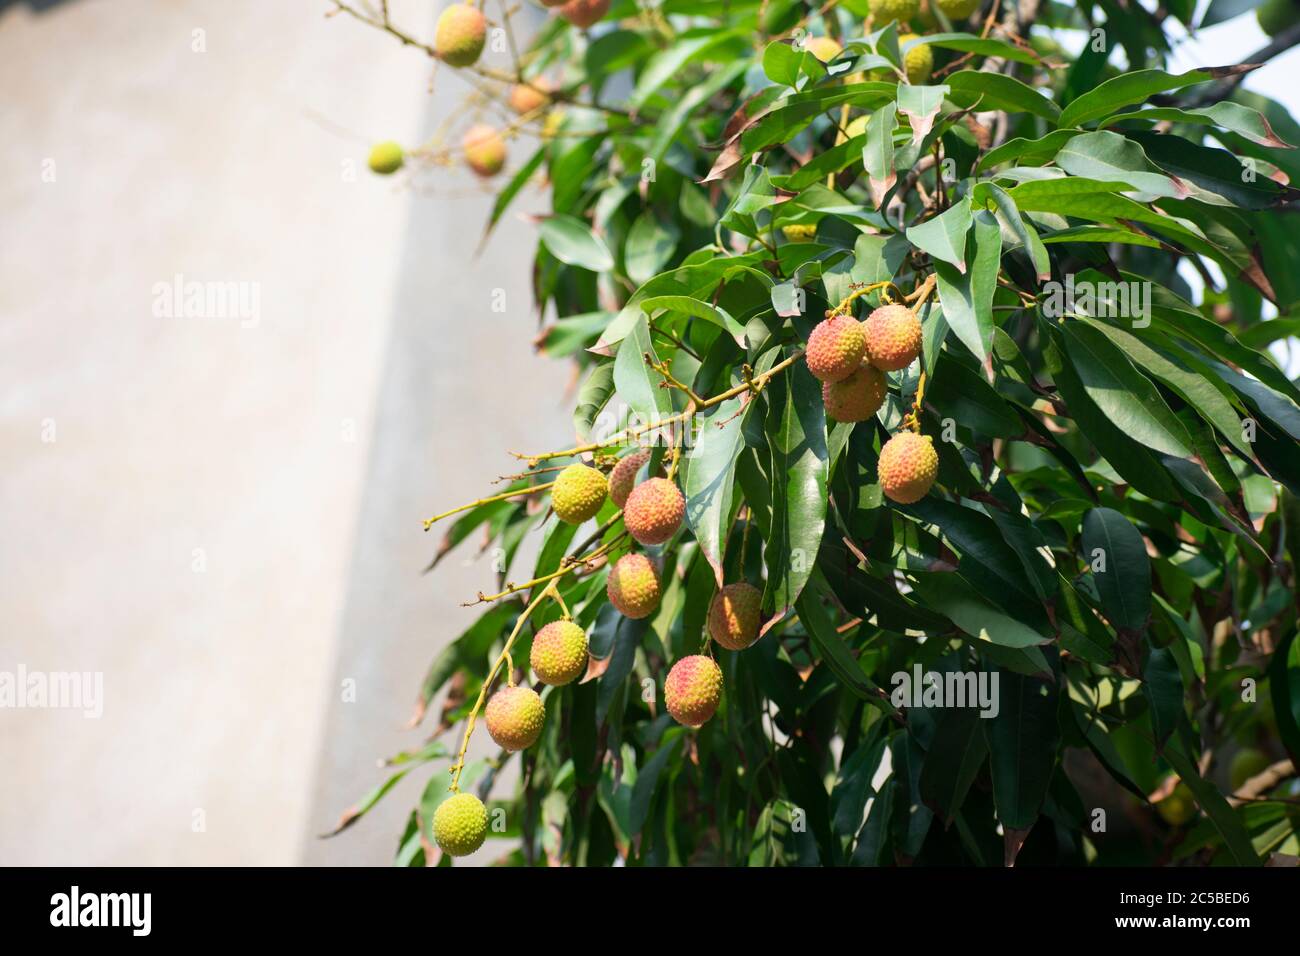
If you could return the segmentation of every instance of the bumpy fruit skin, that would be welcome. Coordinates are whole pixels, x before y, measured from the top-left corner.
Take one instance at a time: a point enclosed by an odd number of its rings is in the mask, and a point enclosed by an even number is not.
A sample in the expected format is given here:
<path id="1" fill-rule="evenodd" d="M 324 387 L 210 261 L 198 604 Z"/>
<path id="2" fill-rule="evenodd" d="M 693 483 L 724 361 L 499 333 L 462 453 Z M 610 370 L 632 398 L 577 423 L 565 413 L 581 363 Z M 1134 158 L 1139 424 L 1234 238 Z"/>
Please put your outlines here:
<path id="1" fill-rule="evenodd" d="M 828 63 L 841 53 L 843 48 L 834 38 L 822 36 L 808 38 L 804 44 L 804 49 L 811 54 L 822 63 Z"/>
<path id="2" fill-rule="evenodd" d="M 884 494 L 896 503 L 909 504 L 918 501 L 927 494 L 937 478 L 938 458 L 931 437 L 919 435 L 909 431 L 903 431 L 890 438 L 881 449 L 878 465 L 878 476 Z"/>
<path id="3" fill-rule="evenodd" d="M 489 126 L 480 124 L 471 127 L 465 134 L 462 140 L 462 147 L 467 163 L 473 172 L 482 177 L 491 177 L 500 172 L 504 165 L 506 154 L 505 142 L 498 131 Z"/>
<path id="4" fill-rule="evenodd" d="M 887 383 L 883 372 L 865 361 L 858 369 L 847 378 L 838 382 L 822 384 L 822 396 L 826 412 L 835 422 L 859 422 L 868 420 L 874 416 L 883 403 L 887 392 Z"/>
<path id="5" fill-rule="evenodd" d="M 758 639 L 761 620 L 761 592 L 747 583 L 739 582 L 724 586 L 714 597 L 710 606 L 708 618 L 709 633 L 713 640 L 726 649 L 737 651 L 746 649 Z"/>
<path id="6" fill-rule="evenodd" d="M 904 67 L 909 84 L 924 84 L 930 77 L 933 67 L 933 52 L 928 44 L 920 44 L 906 51 L 904 55 Z M 899 37 L 900 48 L 909 42 L 918 38 L 917 34 L 904 34 Z"/>
<path id="7" fill-rule="evenodd" d="M 370 152 L 368 159 L 368 166 L 373 172 L 383 175 L 387 175 L 395 172 L 402 167 L 404 160 L 404 154 L 402 148 L 398 143 L 391 141 L 385 141 L 375 145 Z"/>
<path id="8" fill-rule="evenodd" d="M 805 354 L 806 363 L 811 374 L 822 382 L 835 382 L 848 377 L 859 367 L 866 353 L 866 344 L 861 323 L 848 316 L 835 316 L 818 324 L 810 335 Z"/>
<path id="9" fill-rule="evenodd" d="M 558 9 L 560 14 L 573 25 L 583 29 L 587 29 L 603 18 L 609 9 L 611 0 L 570 0 Z"/>
<path id="10" fill-rule="evenodd" d="M 442 802 L 435 812 L 432 827 L 436 844 L 451 857 L 460 857 L 473 853 L 482 846 L 486 838 L 488 826 L 488 816 L 484 804 L 475 795 L 467 793 L 457 793 Z"/>
<path id="11" fill-rule="evenodd" d="M 868 0 L 868 7 L 874 18 L 874 24 L 878 27 L 883 26 L 893 19 L 902 22 L 907 21 L 916 16 L 920 9 L 920 0 Z"/>
<path id="12" fill-rule="evenodd" d="M 607 595 L 615 608 L 628 619 L 642 619 L 652 614 L 658 606 L 661 596 L 661 587 L 657 572 L 647 557 L 641 554 L 629 554 L 618 560 L 611 570 L 607 580 Z"/>
<path id="13" fill-rule="evenodd" d="M 1274 37 L 1296 23 L 1300 21 L 1300 4 L 1293 0 L 1265 0 L 1255 10 L 1257 20 L 1261 29 L 1270 37 Z"/>
<path id="14" fill-rule="evenodd" d="M 580 464 L 572 464 L 559 473 L 552 490 L 552 506 L 560 520 L 572 524 L 581 524 L 596 515 L 604 503 L 607 489 L 607 482 L 603 474 L 594 468 Z"/>
<path id="15" fill-rule="evenodd" d="M 531 113 L 546 105 L 549 101 L 550 84 L 542 80 L 534 80 L 527 84 L 515 84 L 511 89 L 508 99 L 508 104 L 512 110 L 518 114 L 523 115 Z"/>
<path id="16" fill-rule="evenodd" d="M 1173 826 L 1180 826 L 1187 823 L 1196 815 L 1197 807 L 1193 796 L 1185 784 L 1180 782 L 1173 790 L 1170 795 L 1156 804 L 1157 812 L 1165 822 Z"/>
<path id="17" fill-rule="evenodd" d="M 938 8 L 951 21 L 955 23 L 966 20 L 980 7 L 982 0 L 932 0 Z"/>
<path id="18" fill-rule="evenodd" d="M 635 540 L 644 545 L 658 545 L 668 541 L 680 527 L 685 514 L 685 499 L 675 483 L 667 479 L 655 477 L 648 479 L 635 487 L 627 497 L 624 512 L 624 520 L 627 530 Z"/>
<path id="19" fill-rule="evenodd" d="M 620 459 L 611 472 L 609 478 L 609 493 L 611 498 L 620 509 L 625 507 L 627 499 L 635 484 L 636 475 L 651 457 L 651 452 L 647 450 L 639 451 Z"/>
<path id="20" fill-rule="evenodd" d="M 490 736 L 502 748 L 511 752 L 522 750 L 536 742 L 543 728 L 545 713 L 544 705 L 539 695 L 530 688 L 521 686 L 508 686 L 497 691 L 489 700 L 485 710 L 485 720 Z"/>
<path id="21" fill-rule="evenodd" d="M 701 655 L 693 655 L 681 659 L 672 666 L 665 683 L 665 703 L 670 715 L 681 724 L 694 728 L 700 727 L 714 715 L 720 702 L 723 682 L 721 670 L 711 658 Z"/>
<path id="22" fill-rule="evenodd" d="M 1265 770 L 1269 765 L 1269 758 L 1258 749 L 1248 747 L 1242 749 L 1235 754 L 1230 764 L 1229 771 L 1230 786 L 1233 792 L 1240 790 L 1248 780 Z"/>
<path id="23" fill-rule="evenodd" d="M 467 3 L 456 3 L 446 9 L 438 19 L 435 32 L 434 49 L 440 59 L 454 67 L 470 66 L 477 61 L 485 45 L 487 28 L 486 19 L 481 11 Z"/>
<path id="24" fill-rule="evenodd" d="M 915 312 L 902 304 L 892 304 L 876 308 L 862 324 L 868 361 L 877 368 L 886 371 L 896 371 L 908 367 L 920 353 L 922 346 L 922 330 L 920 321 Z"/>
<path id="25" fill-rule="evenodd" d="M 530 654 L 530 666 L 539 680 L 550 686 L 563 686 L 582 676 L 586 671 L 588 664 L 588 639 L 581 627 L 569 620 L 552 621 L 544 626 L 534 638 Z"/>
<path id="26" fill-rule="evenodd" d="M 782 233 L 784 237 L 788 242 L 799 243 L 812 241 L 815 237 L 817 228 L 816 224 L 790 224 L 782 227 Z"/>

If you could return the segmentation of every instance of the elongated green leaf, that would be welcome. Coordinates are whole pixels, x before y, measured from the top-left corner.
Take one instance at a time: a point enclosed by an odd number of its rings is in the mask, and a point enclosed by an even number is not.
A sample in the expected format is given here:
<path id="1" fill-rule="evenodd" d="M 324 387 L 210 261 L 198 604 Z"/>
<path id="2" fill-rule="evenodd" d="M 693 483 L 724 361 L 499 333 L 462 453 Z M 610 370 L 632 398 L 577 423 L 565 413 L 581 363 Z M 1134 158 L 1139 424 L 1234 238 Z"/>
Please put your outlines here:
<path id="1" fill-rule="evenodd" d="M 1277 136 L 1267 118 L 1258 111 L 1231 101 L 1224 101 L 1208 107 L 1187 109 L 1168 107 L 1155 107 L 1113 114 L 1100 121 L 1099 128 L 1129 120 L 1149 120 L 1157 122 L 1177 122 L 1220 127 L 1237 133 L 1258 144 L 1275 148 L 1294 149 L 1295 145 L 1287 143 Z"/>
<path id="2" fill-rule="evenodd" d="M 699 429 L 695 444 L 690 453 L 690 464 L 686 480 L 686 517 L 705 557 L 714 570 L 716 582 L 719 589 L 724 583 L 723 560 L 726 541 L 733 515 L 733 495 L 736 465 L 743 442 L 743 427 L 745 415 L 741 413 L 741 398 L 735 398 L 722 403 L 711 417 L 699 419 Z"/>
<path id="3" fill-rule="evenodd" d="M 605 272 L 614 268 L 614 260 L 605 244 L 590 231 L 580 220 L 568 215 L 555 215 L 541 221 L 540 226 L 541 239 L 551 253 L 561 262 L 598 272 Z"/>
<path id="4" fill-rule="evenodd" d="M 1052 683 L 1005 671 L 999 671 L 1000 709 L 996 718 L 981 721 L 990 752 L 994 799 L 999 821 L 1008 830 L 1026 830 L 1034 824 L 1047 792 L 1055 765 L 1059 730 L 1057 722 L 1057 694 Z"/>
<path id="5" fill-rule="evenodd" d="M 1084 517 L 1082 539 L 1085 561 L 1089 564 L 1103 608 L 1112 625 L 1139 634 L 1145 631 L 1151 614 L 1151 567 L 1142 536 L 1124 515 L 1111 508 L 1092 508 Z"/>
<path id="6" fill-rule="evenodd" d="M 950 88 L 950 99 L 959 106 L 983 109 L 999 109 L 1032 114 L 1053 122 L 1058 120 L 1060 111 L 1057 105 L 1037 90 L 1007 75 L 995 72 L 962 70 L 952 74 L 944 80 Z"/>
<path id="7" fill-rule="evenodd" d="M 939 215 L 916 226 L 909 227 L 906 232 L 909 241 L 935 258 L 955 266 L 958 272 L 966 273 L 966 236 L 972 224 L 972 213 L 969 199 L 961 199 L 949 209 Z"/>
<path id="8" fill-rule="evenodd" d="M 1142 70 L 1126 73 L 1106 81 L 1072 101 L 1060 115 L 1058 122 L 1059 127 L 1077 126 L 1084 122 L 1106 116 L 1123 106 L 1142 102 L 1153 95 L 1176 90 L 1242 71 L 1235 67 L 1192 70 L 1176 75 L 1157 69 Z"/>
<path id="9" fill-rule="evenodd" d="M 645 318 L 641 317 L 621 345 L 613 363 L 613 376 L 617 394 L 640 419 L 641 423 L 657 422 L 671 413 L 671 404 L 668 391 L 660 387 L 663 378 L 647 364 L 647 355 L 650 361 L 658 361 Z"/>

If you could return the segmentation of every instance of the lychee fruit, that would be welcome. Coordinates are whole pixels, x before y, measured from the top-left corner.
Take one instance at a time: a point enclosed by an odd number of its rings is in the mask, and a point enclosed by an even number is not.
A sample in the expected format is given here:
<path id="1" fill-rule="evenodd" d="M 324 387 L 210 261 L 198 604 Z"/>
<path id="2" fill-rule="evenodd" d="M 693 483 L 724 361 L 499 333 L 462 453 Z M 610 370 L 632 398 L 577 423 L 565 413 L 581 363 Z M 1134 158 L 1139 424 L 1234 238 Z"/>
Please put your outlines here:
<path id="1" fill-rule="evenodd" d="M 611 0 L 570 0 L 559 8 L 559 14 L 579 29 L 587 29 L 603 18 L 609 9 Z"/>
<path id="2" fill-rule="evenodd" d="M 508 104 L 513 111 L 521 115 L 530 114 L 544 106 L 549 102 L 549 94 L 552 89 L 551 84 L 541 79 L 536 79 L 527 83 L 516 84 L 511 88 L 508 98 Z"/>
<path id="3" fill-rule="evenodd" d="M 859 367 L 866 352 L 866 344 L 861 323 L 849 316 L 838 315 L 820 322 L 813 330 L 808 341 L 805 357 L 809 372 L 821 382 L 835 382 L 848 377 Z"/>
<path id="4" fill-rule="evenodd" d="M 536 742 L 543 728 L 545 713 L 544 705 L 539 695 L 530 688 L 521 686 L 507 686 L 497 691 L 489 700 L 485 710 L 485 720 L 489 734 L 497 745 L 510 752 L 521 751 Z"/>
<path id="5" fill-rule="evenodd" d="M 758 639 L 761 620 L 761 591 L 747 583 L 739 582 L 724 586 L 714 597 L 710 606 L 708 618 L 709 633 L 713 640 L 726 649 L 737 651 L 746 649 Z"/>
<path id="6" fill-rule="evenodd" d="M 903 304 L 888 304 L 875 309 L 862 324 L 867 357 L 871 364 L 884 371 L 894 371 L 906 368 L 920 354 L 922 346 L 922 329 L 920 321 L 915 312 Z"/>
<path id="7" fill-rule="evenodd" d="M 890 438 L 881 449 L 878 464 L 878 476 L 884 494 L 893 501 L 904 504 L 916 503 L 927 494 L 937 478 L 938 466 L 938 456 L 934 448 L 932 438 L 904 430 Z"/>
<path id="8" fill-rule="evenodd" d="M 482 177 L 491 177 L 500 172 L 504 165 L 506 154 L 505 142 L 500 133 L 492 127 L 478 123 L 467 130 L 462 140 L 462 148 L 468 165 L 474 173 Z"/>
<path id="9" fill-rule="evenodd" d="M 932 0 L 938 8 L 951 21 L 955 23 L 967 20 L 981 5 L 982 0 Z"/>
<path id="10" fill-rule="evenodd" d="M 712 658 L 702 655 L 692 655 L 678 660 L 671 669 L 665 683 L 665 705 L 672 717 L 685 726 L 698 728 L 712 717 L 720 703 L 723 681 L 721 669 Z"/>
<path id="11" fill-rule="evenodd" d="M 588 664 L 588 639 L 582 628 L 570 620 L 552 621 L 541 628 L 534 638 L 530 654 L 530 665 L 537 678 L 547 685 L 560 686 L 567 684 L 585 674 Z"/>
<path id="12" fill-rule="evenodd" d="M 824 383 L 822 387 L 822 396 L 827 415 L 836 422 L 859 422 L 871 419 L 882 405 L 887 393 L 887 382 L 883 372 L 864 361 L 855 372 L 841 381 Z"/>
<path id="13" fill-rule="evenodd" d="M 904 53 L 904 67 L 909 84 L 924 84 L 930 77 L 933 67 L 933 52 L 928 44 L 917 44 Z M 918 39 L 918 34 L 909 34 L 900 35 L 899 40 L 900 47 L 905 46 L 908 42 Z"/>
<path id="14" fill-rule="evenodd" d="M 487 29 L 487 22 L 483 13 L 477 8 L 467 3 L 456 3 L 444 10 L 436 24 L 434 44 L 435 52 L 440 59 L 454 67 L 470 66 L 477 61 L 485 45 Z"/>
<path id="15" fill-rule="evenodd" d="M 404 162 L 404 155 L 402 147 L 398 143 L 391 141 L 386 141 L 377 144 L 371 149 L 368 159 L 368 166 L 373 172 L 383 175 L 391 174 L 401 168 Z"/>
<path id="16" fill-rule="evenodd" d="M 1263 771 L 1268 767 L 1270 762 L 1267 756 L 1261 751 L 1252 747 L 1247 747 L 1238 751 L 1234 756 L 1229 766 L 1229 777 L 1231 789 L 1234 793 L 1242 788 L 1250 779 Z"/>
<path id="17" fill-rule="evenodd" d="M 681 525 L 685 514 L 685 499 L 675 483 L 665 478 L 650 478 L 633 488 L 626 500 L 624 511 L 624 522 L 628 531 L 635 540 L 644 545 L 655 545 L 662 544 L 670 539 Z"/>
<path id="18" fill-rule="evenodd" d="M 791 224 L 782 227 L 782 233 L 786 240 L 793 243 L 810 242 L 815 238 L 817 229 L 816 224 L 809 223 L 805 224 Z"/>
<path id="19" fill-rule="evenodd" d="M 615 563 L 608 576 L 606 588 L 608 598 L 616 609 L 628 619 L 642 619 L 652 614 L 658 606 L 661 596 L 661 586 L 657 572 L 648 558 L 644 554 L 634 553 L 624 556 Z"/>
<path id="20" fill-rule="evenodd" d="M 842 45 L 832 38 L 824 36 L 815 36 L 807 39 L 804 43 L 804 49 L 823 63 L 828 63 L 841 53 L 843 49 Z"/>
<path id="21" fill-rule="evenodd" d="M 1189 788 L 1181 780 L 1170 794 L 1156 804 L 1156 811 L 1164 821 L 1172 826 L 1181 826 L 1191 820 L 1197 813 L 1197 804 Z"/>
<path id="22" fill-rule="evenodd" d="M 626 456 L 618 461 L 609 476 L 609 494 L 616 505 L 621 509 L 625 507 L 628 496 L 634 487 L 636 475 L 651 457 L 651 450 L 642 450 Z"/>
<path id="23" fill-rule="evenodd" d="M 882 26 L 893 20 L 904 22 L 918 15 L 920 8 L 920 0 L 868 0 L 868 8 L 877 26 Z"/>
<path id="24" fill-rule="evenodd" d="M 601 472 L 589 466 L 581 464 L 572 464 L 560 472 L 552 488 L 552 505 L 557 516 L 566 523 L 579 525 L 595 516 L 603 505 L 607 489 L 607 481 Z"/>
<path id="25" fill-rule="evenodd" d="M 467 793 L 456 793 L 441 803 L 435 811 L 432 827 L 436 843 L 446 853 L 453 857 L 460 857 L 473 853 L 482 846 L 486 838 L 488 826 L 488 816 L 485 806 L 477 796 Z"/>

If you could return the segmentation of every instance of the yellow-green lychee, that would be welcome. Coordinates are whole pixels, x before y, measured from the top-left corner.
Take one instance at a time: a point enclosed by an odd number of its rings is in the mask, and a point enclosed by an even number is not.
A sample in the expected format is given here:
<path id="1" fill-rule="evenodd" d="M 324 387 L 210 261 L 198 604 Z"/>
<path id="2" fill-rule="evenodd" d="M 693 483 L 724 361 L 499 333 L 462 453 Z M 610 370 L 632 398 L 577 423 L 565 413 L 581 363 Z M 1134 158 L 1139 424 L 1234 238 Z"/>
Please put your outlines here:
<path id="1" fill-rule="evenodd" d="M 920 435 L 909 431 L 903 431 L 890 438 L 881 449 L 878 464 L 878 477 L 884 494 L 893 501 L 904 504 L 912 504 L 924 497 L 937 479 L 938 459 L 931 436 Z"/>
<path id="2" fill-rule="evenodd" d="M 609 493 L 611 498 L 620 509 L 625 507 L 628 496 L 634 487 L 637 474 L 651 458 L 651 450 L 641 450 L 626 456 L 618 461 L 609 476 Z"/>
<path id="3" fill-rule="evenodd" d="M 468 167 L 480 177 L 491 177 L 500 172 L 504 165 L 506 154 L 505 142 L 500 133 L 492 127 L 482 124 L 476 124 L 466 131 L 461 143 Z"/>
<path id="4" fill-rule="evenodd" d="M 723 683 L 722 671 L 714 660 L 704 655 L 692 655 L 678 660 L 670 670 L 665 683 L 665 705 L 671 716 L 680 723 L 688 727 L 697 728 L 705 723 L 714 715 L 720 702 Z"/>
<path id="5" fill-rule="evenodd" d="M 1266 0 L 1255 8 L 1256 17 L 1261 30 L 1270 37 L 1275 37 L 1290 27 L 1300 22 L 1300 4 L 1295 0 Z"/>
<path id="6" fill-rule="evenodd" d="M 783 236 L 789 242 L 798 243 L 811 241 L 816 237 L 817 225 L 812 223 L 792 224 L 781 227 Z"/>
<path id="7" fill-rule="evenodd" d="M 470 66 L 478 60 L 485 45 L 487 29 L 487 21 L 482 11 L 468 3 L 456 3 L 449 7 L 439 16 L 435 30 L 434 49 L 440 59 L 454 67 Z"/>
<path id="8" fill-rule="evenodd" d="M 824 36 L 808 37 L 804 42 L 804 49 L 822 63 L 828 63 L 841 53 L 843 49 L 842 45 L 832 38 Z"/>
<path id="9" fill-rule="evenodd" d="M 1246 782 L 1266 769 L 1270 762 L 1266 754 L 1254 747 L 1245 747 L 1238 751 L 1234 756 L 1229 766 L 1229 776 L 1231 789 L 1234 793 L 1242 788 Z"/>
<path id="10" fill-rule="evenodd" d="M 821 382 L 835 382 L 848 377 L 859 367 L 866 353 L 866 344 L 861 323 L 849 316 L 838 315 L 821 322 L 814 328 L 809 338 L 805 353 L 805 358 L 809 372 Z"/>
<path id="11" fill-rule="evenodd" d="M 965 21 L 980 7 L 982 0 L 931 0 L 946 17 L 955 24 Z"/>
<path id="12" fill-rule="evenodd" d="M 611 569 L 606 584 L 607 596 L 614 607 L 627 618 L 640 619 L 649 616 L 658 607 L 661 596 L 661 586 L 656 568 L 644 554 L 634 553 L 623 556 Z"/>
<path id="13" fill-rule="evenodd" d="M 922 330 L 920 321 L 915 312 L 903 304 L 888 304 L 875 309 L 862 324 L 867 358 L 870 363 L 883 371 L 896 371 L 908 367 L 919 355 L 922 347 Z"/>
<path id="14" fill-rule="evenodd" d="M 536 79 L 526 83 L 515 84 L 511 89 L 508 98 L 508 104 L 513 111 L 521 115 L 530 114 L 546 105 L 549 101 L 549 95 L 553 90 L 552 84 L 542 79 Z"/>
<path id="15" fill-rule="evenodd" d="M 588 668 L 588 639 L 582 628 L 569 619 L 550 622 L 541 629 L 534 638 L 530 653 L 530 666 L 539 680 L 550 686 L 563 686 L 582 676 Z"/>
<path id="16" fill-rule="evenodd" d="M 1187 823 L 1196 815 L 1197 805 L 1191 791 L 1181 780 L 1170 794 L 1156 804 L 1156 811 L 1164 821 L 1172 826 L 1180 826 Z"/>
<path id="17" fill-rule="evenodd" d="M 894 20 L 901 22 L 905 22 L 918 15 L 920 8 L 920 0 L 868 0 L 868 7 L 873 17 L 874 26 L 879 28 Z"/>
<path id="18" fill-rule="evenodd" d="M 456 793 L 442 802 L 435 811 L 432 828 L 436 843 L 443 851 L 453 857 L 460 857 L 473 853 L 482 846 L 486 838 L 488 826 L 488 816 L 485 806 L 477 796 L 467 793 Z"/>
<path id="19" fill-rule="evenodd" d="M 603 505 L 607 490 L 607 478 L 599 471 L 584 464 L 571 464 L 561 471 L 552 488 L 552 505 L 557 516 L 560 520 L 570 524 L 581 524 L 595 516 Z"/>
<path id="20" fill-rule="evenodd" d="M 368 166 L 373 172 L 383 175 L 388 175 L 400 169 L 404 162 L 404 153 L 400 144 L 392 141 L 384 141 L 373 146 L 368 156 Z"/>
<path id="21" fill-rule="evenodd" d="M 858 422 L 868 420 L 874 416 L 883 403 L 887 392 L 887 382 L 883 372 L 864 361 L 854 373 L 841 381 L 823 383 L 822 396 L 827 415 L 836 422 Z"/>
<path id="22" fill-rule="evenodd" d="M 930 77 L 933 67 L 933 53 L 929 44 L 921 43 L 913 46 L 904 53 L 904 68 L 909 83 L 916 85 L 925 83 Z M 905 46 L 909 42 L 920 38 L 915 34 L 904 34 L 899 37 L 900 48 Z"/>
<path id="23" fill-rule="evenodd" d="M 497 745 L 510 752 L 521 751 L 536 742 L 542 730 L 545 717 L 545 707 L 539 695 L 530 688 L 521 686 L 508 686 L 497 691 L 489 700 L 485 710 L 485 720 L 489 734 Z"/>
<path id="24" fill-rule="evenodd" d="M 743 581 L 726 585 L 715 594 L 710 606 L 708 617 L 709 634 L 718 644 L 727 649 L 737 651 L 746 649 L 758 639 L 761 620 L 761 591 Z"/>
<path id="25" fill-rule="evenodd" d="M 570 0 L 559 8 L 559 13 L 572 24 L 582 29 L 587 29 L 603 18 L 609 9 L 611 0 Z"/>
<path id="26" fill-rule="evenodd" d="M 685 514 L 685 499 L 675 483 L 665 478 L 653 477 L 634 487 L 627 498 L 624 509 L 624 521 L 626 529 L 635 540 L 644 545 L 658 545 L 668 541 L 681 525 Z"/>

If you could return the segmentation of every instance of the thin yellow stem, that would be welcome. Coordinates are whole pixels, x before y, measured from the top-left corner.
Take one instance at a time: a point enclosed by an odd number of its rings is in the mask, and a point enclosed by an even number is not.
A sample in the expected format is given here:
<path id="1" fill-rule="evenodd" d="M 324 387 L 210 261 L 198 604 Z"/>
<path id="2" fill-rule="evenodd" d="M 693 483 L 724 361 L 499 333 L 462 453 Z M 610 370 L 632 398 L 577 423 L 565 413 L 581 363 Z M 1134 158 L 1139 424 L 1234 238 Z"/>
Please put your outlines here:
<path id="1" fill-rule="evenodd" d="M 480 499 L 435 515 L 424 522 L 424 530 L 427 531 L 436 522 L 449 516 L 466 511 L 478 506 L 505 500 L 510 498 L 534 494 L 551 488 L 556 482 L 549 482 L 523 489 L 519 489 Z"/>

